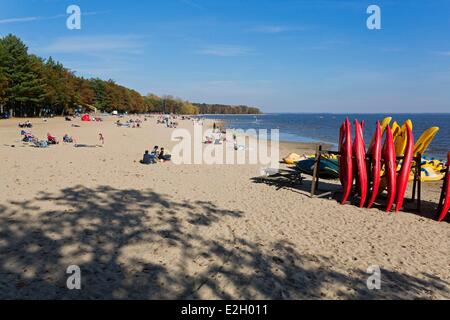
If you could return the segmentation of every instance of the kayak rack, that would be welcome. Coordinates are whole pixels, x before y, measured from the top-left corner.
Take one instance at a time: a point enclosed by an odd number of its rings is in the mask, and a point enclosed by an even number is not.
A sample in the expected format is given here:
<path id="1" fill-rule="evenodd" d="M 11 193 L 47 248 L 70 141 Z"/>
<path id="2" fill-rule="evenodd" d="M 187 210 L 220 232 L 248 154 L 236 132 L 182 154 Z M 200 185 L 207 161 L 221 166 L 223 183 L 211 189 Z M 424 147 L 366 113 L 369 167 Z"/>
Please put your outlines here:
<path id="1" fill-rule="evenodd" d="M 320 181 L 319 174 L 319 170 L 322 157 L 323 154 L 330 154 L 339 155 L 339 152 L 335 151 L 328 150 L 324 150 L 322 149 L 322 145 L 318 145 L 316 148 L 315 159 L 312 178 L 311 190 L 310 197 L 313 198 L 317 197 L 317 198 L 329 196 L 333 195 L 335 193 L 332 191 L 328 191 L 323 193 L 319 195 L 316 195 L 319 185 Z"/>
<path id="2" fill-rule="evenodd" d="M 311 190 L 310 194 L 311 198 L 318 197 L 323 197 L 333 194 L 331 191 L 316 195 L 320 181 L 319 175 L 319 171 L 321 160 L 324 154 L 331 154 L 339 156 L 341 155 L 338 151 L 324 150 L 321 145 L 316 147 L 315 159 L 313 171 Z M 422 156 L 420 153 L 413 157 L 414 165 L 414 176 L 412 194 L 410 202 L 416 202 L 416 208 L 419 213 L 421 210 L 421 192 L 422 188 L 421 183 Z M 371 166 L 372 159 L 371 155 L 366 155 L 366 160 L 368 164 L 368 176 L 371 177 L 371 173 L 369 169 Z M 396 157 L 397 162 L 404 159 L 404 155 Z"/>
<path id="3" fill-rule="evenodd" d="M 422 160 L 422 155 L 423 154 L 419 153 L 414 157 L 413 158 L 414 163 L 415 161 L 414 179 L 413 186 L 412 197 L 411 201 L 414 202 L 416 197 L 416 192 L 417 194 L 417 211 L 420 212 L 421 210 L 421 186 L 422 182 L 421 180 Z"/>

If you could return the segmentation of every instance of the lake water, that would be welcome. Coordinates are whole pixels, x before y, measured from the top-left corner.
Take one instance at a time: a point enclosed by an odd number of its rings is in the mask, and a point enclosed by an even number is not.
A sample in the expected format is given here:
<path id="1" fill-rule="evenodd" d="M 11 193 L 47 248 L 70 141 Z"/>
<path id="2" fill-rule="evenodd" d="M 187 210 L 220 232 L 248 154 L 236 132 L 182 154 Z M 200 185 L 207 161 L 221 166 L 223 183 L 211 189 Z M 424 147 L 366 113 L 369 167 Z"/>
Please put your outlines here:
<path id="1" fill-rule="evenodd" d="M 347 116 L 352 123 L 352 127 L 354 131 L 354 119 L 365 120 L 365 130 L 364 135 L 367 145 L 370 140 L 375 130 L 376 121 L 381 120 L 389 115 L 381 114 L 265 114 L 256 116 L 252 115 L 208 115 L 207 118 L 219 119 L 224 121 L 227 128 L 240 129 L 280 129 L 280 141 L 311 142 L 322 142 L 332 144 L 336 149 L 339 137 L 339 128 Z M 446 159 L 447 153 L 450 149 L 450 114 L 392 114 L 391 117 L 401 125 L 408 119 L 413 120 L 413 129 L 415 140 L 419 138 L 425 130 L 436 125 L 440 130 L 424 156 Z"/>

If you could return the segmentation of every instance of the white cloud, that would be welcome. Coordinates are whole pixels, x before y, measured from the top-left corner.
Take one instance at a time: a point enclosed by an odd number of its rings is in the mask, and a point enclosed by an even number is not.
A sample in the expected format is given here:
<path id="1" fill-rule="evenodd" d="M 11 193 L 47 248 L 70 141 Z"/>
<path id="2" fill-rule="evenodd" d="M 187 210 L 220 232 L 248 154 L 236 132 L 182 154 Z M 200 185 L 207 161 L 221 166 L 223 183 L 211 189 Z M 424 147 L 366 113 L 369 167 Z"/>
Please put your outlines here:
<path id="1" fill-rule="evenodd" d="M 307 29 L 303 27 L 293 27 L 278 25 L 261 25 L 252 28 L 247 31 L 262 33 L 273 34 L 274 34 L 286 32 L 297 31 L 302 31 Z"/>
<path id="2" fill-rule="evenodd" d="M 247 55 L 251 53 L 251 50 L 248 48 L 243 46 L 233 45 L 209 45 L 211 46 L 207 46 L 198 52 L 201 54 L 225 57 L 230 57 L 243 56 Z"/>
<path id="3" fill-rule="evenodd" d="M 59 15 L 43 17 L 42 16 L 26 17 L 20 17 L 14 18 L 0 19 L 0 24 L 22 23 L 38 21 L 51 20 L 63 18 L 66 18 L 70 15 L 65 15 L 61 14 Z M 101 13 L 103 12 L 82 12 L 82 16 L 87 16 L 96 15 Z"/>
<path id="4" fill-rule="evenodd" d="M 6 24 L 15 23 L 26 22 L 35 21 L 39 19 L 39 17 L 21 17 L 23 18 L 18 18 L 2 19 L 0 20 L 0 24 Z"/>
<path id="5" fill-rule="evenodd" d="M 89 54 L 118 52 L 126 51 L 128 53 L 136 54 L 142 52 L 142 49 L 145 44 L 143 41 L 143 37 L 137 36 L 125 36 L 77 36 L 60 38 L 49 45 L 40 49 L 40 51 L 47 53 L 68 53 Z"/>
<path id="6" fill-rule="evenodd" d="M 450 51 L 438 51 L 434 52 L 435 54 L 443 56 L 450 56 Z"/>

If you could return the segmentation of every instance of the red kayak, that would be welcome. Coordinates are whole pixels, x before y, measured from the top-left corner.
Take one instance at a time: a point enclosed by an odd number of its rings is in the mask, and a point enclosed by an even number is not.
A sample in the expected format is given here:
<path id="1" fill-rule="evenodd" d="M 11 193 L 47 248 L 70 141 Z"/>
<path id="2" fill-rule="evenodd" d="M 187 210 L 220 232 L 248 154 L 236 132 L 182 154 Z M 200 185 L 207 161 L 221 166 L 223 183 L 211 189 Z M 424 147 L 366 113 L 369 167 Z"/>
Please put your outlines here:
<path id="1" fill-rule="evenodd" d="M 387 179 L 387 190 L 388 194 L 386 212 L 390 211 L 393 205 L 395 199 L 396 187 L 396 156 L 395 149 L 392 132 L 390 127 L 388 126 L 386 130 L 386 137 L 382 155 L 383 157 L 385 169 L 385 175 Z"/>
<path id="2" fill-rule="evenodd" d="M 397 213 L 403 206 L 404 198 L 411 170 L 413 158 L 414 144 L 414 139 L 412 129 L 407 123 L 406 125 L 406 129 L 407 143 L 405 151 L 401 169 L 397 179 L 396 207 L 395 210 Z"/>
<path id="3" fill-rule="evenodd" d="M 366 156 L 365 145 L 363 137 L 362 127 L 360 123 L 355 119 L 355 139 L 353 148 L 355 157 L 355 163 L 357 171 L 359 191 L 360 197 L 361 197 L 360 202 L 360 208 L 363 207 L 366 200 L 367 194 L 367 184 L 368 180 L 367 177 Z"/>
<path id="4" fill-rule="evenodd" d="M 448 156 L 447 166 L 446 173 L 444 183 L 443 191 L 444 195 L 444 199 L 443 206 L 440 212 L 439 220 L 440 222 L 444 220 L 450 209 L 450 174 L 449 170 L 450 162 L 450 153 L 449 151 Z"/>
<path id="5" fill-rule="evenodd" d="M 340 204 L 345 204 L 349 197 L 351 192 L 353 180 L 352 146 L 351 127 L 350 121 L 347 118 L 343 126 L 342 138 L 340 146 L 340 156 L 339 160 L 340 170 L 340 175 L 341 181 L 343 188 L 343 196 Z"/>
<path id="6" fill-rule="evenodd" d="M 374 136 L 373 143 L 368 151 L 371 156 L 371 160 L 372 165 L 371 169 L 372 181 L 372 186 L 371 195 L 368 204 L 368 208 L 371 208 L 377 196 L 379 189 L 381 178 L 381 168 L 382 146 L 382 131 L 381 126 L 379 120 L 377 123 L 375 135 Z"/>
<path id="7" fill-rule="evenodd" d="M 339 155 L 343 155 L 342 154 L 343 148 L 343 144 L 345 132 L 346 125 L 345 122 L 343 122 L 340 128 L 339 143 L 339 147 L 338 149 Z M 343 163 L 341 156 L 338 158 L 339 170 L 339 178 L 342 186 L 343 184 L 344 186 L 343 177 L 344 163 Z"/>

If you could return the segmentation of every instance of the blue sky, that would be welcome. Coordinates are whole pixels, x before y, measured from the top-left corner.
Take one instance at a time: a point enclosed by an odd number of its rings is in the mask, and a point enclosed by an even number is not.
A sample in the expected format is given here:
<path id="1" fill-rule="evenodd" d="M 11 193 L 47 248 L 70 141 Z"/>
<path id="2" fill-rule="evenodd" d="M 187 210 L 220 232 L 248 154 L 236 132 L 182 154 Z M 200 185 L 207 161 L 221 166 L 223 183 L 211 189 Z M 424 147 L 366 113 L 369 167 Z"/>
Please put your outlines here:
<path id="1" fill-rule="evenodd" d="M 0 0 L 0 37 L 12 32 L 27 43 L 31 52 L 43 57 L 52 56 L 81 75 L 89 77 L 111 78 L 142 93 L 170 94 L 196 102 L 243 104 L 260 107 L 267 112 L 450 112 L 450 1 L 444 0 L 387 1 L 305 0 L 130 0 L 126 1 L 88 0 Z M 66 26 L 66 8 L 73 3 L 80 6 L 82 13 L 82 30 L 68 30 Z M 381 7 L 382 30 L 367 30 L 367 6 L 374 3 Z"/>

